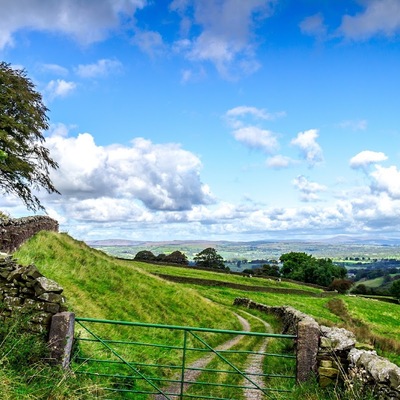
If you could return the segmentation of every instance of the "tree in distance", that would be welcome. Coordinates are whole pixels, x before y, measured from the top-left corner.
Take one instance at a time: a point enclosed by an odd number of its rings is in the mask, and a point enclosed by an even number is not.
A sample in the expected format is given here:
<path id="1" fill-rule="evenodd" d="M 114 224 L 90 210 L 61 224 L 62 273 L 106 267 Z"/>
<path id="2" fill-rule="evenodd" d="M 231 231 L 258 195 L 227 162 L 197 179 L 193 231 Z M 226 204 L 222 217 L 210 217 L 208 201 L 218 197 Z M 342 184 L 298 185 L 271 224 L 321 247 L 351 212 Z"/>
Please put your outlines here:
<path id="1" fill-rule="evenodd" d="M 163 254 L 156 256 L 150 251 L 146 250 L 142 250 L 137 253 L 134 258 L 135 262 L 136 261 L 158 262 L 184 265 L 188 265 L 188 260 L 185 254 L 179 251 L 175 251 L 167 255 Z"/>
<path id="2" fill-rule="evenodd" d="M 395 280 L 392 284 L 390 290 L 390 294 L 391 292 L 392 296 L 399 300 L 400 300 L 400 280 Z"/>
<path id="3" fill-rule="evenodd" d="M 289 252 L 291 253 L 282 254 L 280 259 L 283 264 L 281 269 L 281 273 L 283 277 L 308 283 L 311 283 L 323 286 L 329 286 L 332 282 L 334 278 L 344 279 L 347 274 L 346 268 L 340 266 L 334 265 L 330 258 L 317 259 L 312 256 L 302 252 Z"/>
<path id="4" fill-rule="evenodd" d="M 214 248 L 206 248 L 195 256 L 194 259 L 196 266 L 207 268 L 220 269 L 226 269 L 225 266 L 223 258 L 217 252 Z"/>
<path id="5" fill-rule="evenodd" d="M 134 258 L 135 261 L 155 261 L 157 257 L 150 251 L 146 250 L 142 250 L 137 253 Z"/>
<path id="6" fill-rule="evenodd" d="M 188 261 L 187 256 L 183 253 L 179 251 L 175 251 L 165 256 L 164 259 L 165 262 L 170 262 L 176 264 L 184 265 L 188 265 Z"/>
<path id="7" fill-rule="evenodd" d="M 43 146 L 44 139 L 43 132 L 49 128 L 47 114 L 48 110 L 43 103 L 41 94 L 36 91 L 34 85 L 23 70 L 14 69 L 8 64 L 0 61 L 0 190 L 7 194 L 13 194 L 19 197 L 29 209 L 35 211 L 43 208 L 39 199 L 32 191 L 43 188 L 49 193 L 59 193 L 50 180 L 49 170 L 58 168 L 57 163 L 50 157 L 48 149 Z"/>
<path id="8" fill-rule="evenodd" d="M 329 286 L 329 290 L 335 291 L 333 290 L 335 290 L 339 293 L 344 294 L 348 292 L 353 285 L 353 282 L 349 280 L 345 279 L 341 279 L 335 278 L 331 283 Z"/>

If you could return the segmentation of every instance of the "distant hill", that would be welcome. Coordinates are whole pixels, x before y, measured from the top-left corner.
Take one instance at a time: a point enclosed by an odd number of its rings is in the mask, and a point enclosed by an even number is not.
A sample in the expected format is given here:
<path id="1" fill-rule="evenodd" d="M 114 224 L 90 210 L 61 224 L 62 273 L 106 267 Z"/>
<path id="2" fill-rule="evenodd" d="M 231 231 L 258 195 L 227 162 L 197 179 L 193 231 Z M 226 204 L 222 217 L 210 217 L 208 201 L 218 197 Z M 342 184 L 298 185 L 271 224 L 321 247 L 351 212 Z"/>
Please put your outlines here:
<path id="1" fill-rule="evenodd" d="M 214 247 L 225 260 L 261 260 L 278 259 L 281 255 L 292 251 L 299 252 L 305 252 L 316 257 L 326 257 L 341 261 L 347 257 L 393 258 L 400 259 L 400 240 L 388 238 L 373 238 L 366 237 L 360 238 L 344 235 L 316 240 L 287 240 L 281 241 L 263 240 L 246 242 L 240 241 L 185 240 L 157 241 L 135 241 L 120 239 L 94 240 L 88 240 L 87 244 L 92 247 L 100 249 L 111 255 L 124 258 L 133 258 L 137 252 L 144 250 L 152 251 L 155 255 L 162 254 L 168 254 L 176 250 L 184 252 L 189 259 L 193 259 L 194 255 L 206 248 Z"/>

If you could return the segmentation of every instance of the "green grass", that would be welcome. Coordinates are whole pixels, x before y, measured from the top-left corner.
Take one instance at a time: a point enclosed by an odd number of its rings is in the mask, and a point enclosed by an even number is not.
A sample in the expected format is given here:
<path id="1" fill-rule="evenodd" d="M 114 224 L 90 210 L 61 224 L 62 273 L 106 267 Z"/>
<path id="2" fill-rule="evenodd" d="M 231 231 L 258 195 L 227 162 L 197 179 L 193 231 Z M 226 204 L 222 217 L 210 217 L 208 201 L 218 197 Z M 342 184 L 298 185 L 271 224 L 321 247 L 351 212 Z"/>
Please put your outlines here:
<path id="1" fill-rule="evenodd" d="M 161 279 L 131 264 L 114 259 L 71 238 L 67 235 L 50 232 L 42 232 L 31 239 L 14 255 L 22 265 L 34 263 L 45 276 L 56 281 L 63 286 L 70 310 L 74 311 L 77 316 L 113 320 L 137 321 L 150 323 L 240 330 L 239 321 L 230 310 L 203 297 L 196 291 Z M 133 333 L 127 328 L 113 325 L 100 325 L 95 327 L 96 333 L 106 338 L 132 340 L 137 340 L 139 335 L 142 341 L 162 341 L 173 344 L 177 340 L 176 332 L 168 330 L 150 330 Z M 123 351 L 123 356 L 131 360 L 140 359 L 144 362 L 152 359 L 152 351 L 132 347 Z M 213 347 L 218 345 L 222 337 L 209 334 L 208 339 Z M 83 329 L 77 328 L 83 337 L 90 336 Z M 97 353 L 98 357 L 108 356 L 107 351 Z M 86 347 L 86 351 L 81 349 L 84 356 L 90 348 Z"/>
<path id="2" fill-rule="evenodd" d="M 156 265 L 147 263 L 131 262 L 131 264 L 135 265 L 149 272 L 156 274 L 164 274 L 173 276 L 177 276 L 194 278 L 207 279 L 251 286 L 255 286 L 276 288 L 299 289 L 311 292 L 312 293 L 322 293 L 321 289 L 311 287 L 304 285 L 299 285 L 294 283 L 282 281 L 280 282 L 275 279 L 253 277 L 249 278 L 237 275 L 233 275 L 226 273 L 220 273 L 212 271 L 206 271 L 188 267 Z"/>
<path id="3" fill-rule="evenodd" d="M 364 280 L 357 282 L 357 286 L 358 284 L 362 284 L 370 288 L 377 288 L 383 285 L 384 279 L 384 277 L 383 276 L 372 279 Z"/>
<path id="4" fill-rule="evenodd" d="M 334 313 L 330 305 L 331 298 L 314 297 L 320 290 L 292 283 L 258 278 L 247 278 L 239 276 L 185 268 L 162 266 L 115 259 L 100 251 L 95 250 L 65 234 L 42 232 L 23 245 L 14 255 L 22 265 L 34 263 L 45 276 L 56 281 L 63 286 L 69 309 L 81 317 L 144 322 L 150 323 L 241 330 L 240 324 L 233 313 L 232 303 L 236 297 L 248 297 L 257 302 L 273 306 L 291 306 L 314 317 L 320 324 L 344 326 L 348 329 L 360 327 L 356 333 L 361 334 L 363 328 L 378 345 L 378 351 L 400 365 L 400 328 L 398 322 L 399 305 L 340 295 L 333 298 L 343 301 L 345 312 Z M 127 395 L 112 396 L 101 388 L 105 385 L 119 385 L 115 380 L 90 380 L 79 375 L 67 374 L 38 361 L 20 372 L 8 362 L 3 362 L 0 354 L 0 399 L 48 399 L 131 398 Z M 307 290 L 311 295 L 288 293 L 266 293 L 218 287 L 171 283 L 154 275 L 156 273 L 223 281 L 242 285 Z M 95 331 L 108 338 L 163 342 L 176 345 L 180 339 L 175 332 L 139 329 L 132 332 L 129 328 L 98 325 Z M 322 392 L 312 384 L 297 388 L 291 397 L 276 397 L 299 399 L 357 399 L 332 392 Z M 138 350 L 121 348 L 121 354 L 130 359 L 151 360 L 156 352 L 145 347 Z M 179 357 L 173 352 L 165 351 L 157 356 L 161 363 L 174 363 Z M 252 314 L 262 318 L 273 325 L 277 323 L 272 317 L 252 310 Z M 211 335 L 207 338 L 214 347 L 223 340 L 220 336 Z M 89 348 L 82 344 L 78 346 L 83 356 L 89 353 Z M 103 349 L 98 351 L 99 358 L 111 355 Z M 0 350 L 8 354 L 6 343 L 0 342 Z M 250 339 L 243 342 L 242 346 L 254 346 Z M 173 371 L 166 371 L 164 376 L 173 376 Z M 10 345 L 15 349 L 20 349 L 19 343 Z M 89 336 L 81 329 L 81 337 Z M 254 329 L 259 329 L 257 323 L 253 321 Z M 271 342 L 271 348 L 280 344 Z M 102 366 L 98 371 L 107 371 Z M 244 360 L 237 359 L 239 365 Z M 78 364 L 74 364 L 72 368 L 78 368 Z M 143 397 L 130 397 L 138 400 Z"/>
<path id="5" fill-rule="evenodd" d="M 50 232 L 42 232 L 30 240 L 14 254 L 20 264 L 34 263 L 45 276 L 56 281 L 63 287 L 70 309 L 75 312 L 78 316 L 105 319 L 134 321 L 180 325 L 228 328 L 239 328 L 238 322 L 231 312 L 227 313 L 224 308 L 205 299 L 194 290 L 190 288 L 184 288 L 178 284 L 167 282 L 131 264 L 111 258 L 103 253 L 90 248 L 82 242 L 78 242 L 67 235 Z"/>

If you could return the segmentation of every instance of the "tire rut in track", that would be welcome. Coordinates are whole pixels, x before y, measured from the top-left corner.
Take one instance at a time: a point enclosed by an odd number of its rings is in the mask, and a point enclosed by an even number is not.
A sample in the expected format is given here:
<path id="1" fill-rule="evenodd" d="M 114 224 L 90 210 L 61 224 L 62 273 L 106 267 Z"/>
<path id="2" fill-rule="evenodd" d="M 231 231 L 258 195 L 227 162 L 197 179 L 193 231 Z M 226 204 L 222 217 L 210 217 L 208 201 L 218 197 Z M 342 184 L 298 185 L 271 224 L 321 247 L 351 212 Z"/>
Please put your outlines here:
<path id="1" fill-rule="evenodd" d="M 185 373 L 185 381 L 196 381 L 202 371 L 194 370 L 188 368 L 205 368 L 216 356 L 215 354 L 211 354 L 197 360 L 191 364 L 187 367 L 188 369 Z M 180 397 L 181 383 L 174 383 L 169 386 L 161 390 L 167 393 L 175 393 L 168 395 L 168 398 L 175 398 Z M 238 335 L 226 342 L 217 347 L 215 350 L 228 350 L 239 342 L 244 336 Z M 239 320 L 242 326 L 243 331 L 250 331 L 250 323 L 244 318 L 237 314 L 235 314 Z M 166 400 L 167 398 L 163 394 L 158 394 L 153 397 L 154 400 Z M 183 384 L 184 391 L 186 391 L 191 384 Z"/>
<path id="2" fill-rule="evenodd" d="M 248 358 L 247 362 L 247 366 L 245 370 L 245 374 L 263 374 L 263 370 L 262 366 L 265 355 L 261 354 L 251 354 Z M 253 385 L 245 379 L 244 385 L 249 386 L 254 386 L 254 389 L 244 389 L 244 395 L 246 400 L 261 400 L 265 398 L 265 396 L 257 387 Z M 265 384 L 263 376 L 254 375 L 250 375 L 251 380 L 255 382 L 259 387 L 264 387 Z M 268 342 L 268 338 L 265 338 L 260 346 L 257 351 L 263 354 L 266 350 Z M 257 317 L 250 315 L 263 323 L 265 327 L 266 332 L 271 332 L 272 328 L 268 323 Z"/>

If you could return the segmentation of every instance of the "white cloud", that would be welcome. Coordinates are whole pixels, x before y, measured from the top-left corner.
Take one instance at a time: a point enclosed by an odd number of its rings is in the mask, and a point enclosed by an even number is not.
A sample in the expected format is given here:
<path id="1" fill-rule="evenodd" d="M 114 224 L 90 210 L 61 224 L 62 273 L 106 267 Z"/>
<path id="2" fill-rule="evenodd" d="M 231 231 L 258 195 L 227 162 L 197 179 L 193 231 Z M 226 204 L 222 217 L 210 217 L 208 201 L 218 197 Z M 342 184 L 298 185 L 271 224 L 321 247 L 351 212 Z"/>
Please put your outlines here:
<path id="1" fill-rule="evenodd" d="M 279 147 L 276 134 L 268 130 L 266 130 L 251 124 L 255 121 L 249 121 L 246 117 L 252 117 L 256 120 L 272 120 L 285 114 L 282 112 L 273 114 L 268 112 L 264 109 L 248 106 L 239 106 L 228 110 L 225 114 L 224 118 L 230 126 L 234 129 L 232 133 L 235 139 L 251 149 L 258 149 L 268 154 L 276 151 Z"/>
<path id="2" fill-rule="evenodd" d="M 280 169 L 287 168 L 296 163 L 296 160 L 294 160 L 289 157 L 281 155 L 277 155 L 267 159 L 266 164 L 269 168 L 278 169 Z"/>
<path id="3" fill-rule="evenodd" d="M 384 153 L 366 150 L 359 153 L 350 159 L 350 160 L 349 164 L 351 168 L 365 168 L 369 166 L 371 164 L 384 161 L 388 158 Z"/>
<path id="4" fill-rule="evenodd" d="M 207 204 L 213 201 L 209 187 L 201 182 L 200 177 L 201 162 L 195 155 L 182 149 L 176 144 L 168 144 L 158 145 L 141 138 L 134 139 L 129 147 L 118 145 L 113 145 L 105 147 L 97 146 L 92 136 L 86 132 L 75 137 L 65 137 L 58 135 L 50 136 L 46 141 L 53 158 L 59 163 L 60 169 L 51 173 L 54 184 L 63 196 L 63 203 L 68 204 L 70 199 L 74 199 L 75 207 L 84 207 L 91 203 L 86 200 L 102 199 L 99 204 L 106 202 L 104 199 L 124 199 L 128 201 L 140 201 L 148 210 L 187 210 L 197 204 Z"/>
<path id="5" fill-rule="evenodd" d="M 364 11 L 354 16 L 346 15 L 342 18 L 342 23 L 339 29 L 340 34 L 349 39 L 356 40 L 364 40 L 376 35 L 381 35 L 387 37 L 394 36 L 400 32 L 400 2 L 397 0 L 369 0 L 364 2 L 366 6 Z"/>
<path id="6" fill-rule="evenodd" d="M 227 111 L 225 115 L 228 123 L 234 127 L 242 126 L 243 124 L 242 119 L 248 116 L 252 116 L 256 119 L 267 120 L 274 120 L 280 117 L 285 116 L 284 112 L 269 113 L 264 109 L 260 109 L 255 107 L 247 106 L 238 106 Z"/>
<path id="7" fill-rule="evenodd" d="M 80 77 L 87 78 L 92 78 L 109 75 L 111 73 L 120 71 L 123 65 L 117 60 L 106 59 L 102 59 L 92 64 L 80 65 L 76 68 L 76 72 Z"/>
<path id="8" fill-rule="evenodd" d="M 40 67 L 43 71 L 51 73 L 57 75 L 61 76 L 65 76 L 69 73 L 68 69 L 64 67 L 57 64 L 42 64 Z"/>
<path id="9" fill-rule="evenodd" d="M 51 100 L 52 100 L 59 97 L 65 97 L 72 93 L 76 88 L 76 83 L 75 83 L 71 81 L 66 81 L 62 79 L 58 79 L 56 80 L 51 80 L 47 85 L 45 89 L 45 93 L 47 97 Z"/>
<path id="10" fill-rule="evenodd" d="M 323 15 L 319 13 L 306 18 L 301 22 L 299 26 L 302 33 L 307 35 L 314 36 L 320 40 L 326 39 L 327 33 L 327 28 L 324 22 Z"/>
<path id="11" fill-rule="evenodd" d="M 308 163 L 310 166 L 314 166 L 319 163 L 323 161 L 323 153 L 321 148 L 316 141 L 318 137 L 318 130 L 313 129 L 302 132 L 299 132 L 296 138 L 291 141 L 291 144 L 299 148 L 302 156 Z"/>
<path id="12" fill-rule="evenodd" d="M 372 177 L 373 181 L 371 187 L 374 191 L 378 191 L 379 192 L 383 191 L 389 194 L 392 198 L 400 199 L 400 172 L 396 166 L 391 166 L 386 168 L 379 165 L 375 165 L 375 171 L 371 172 L 370 176 Z"/>
<path id="13" fill-rule="evenodd" d="M 278 147 L 278 143 L 276 138 L 273 132 L 265 130 L 252 126 L 247 127 L 239 128 L 232 133 L 236 140 L 242 143 L 249 148 L 262 150 L 266 153 L 270 153 L 275 151 Z"/>
<path id="14" fill-rule="evenodd" d="M 139 47 L 141 51 L 142 51 L 152 58 L 163 55 L 166 49 L 166 45 L 164 44 L 163 39 L 160 33 L 155 31 L 142 31 L 138 30 L 135 34 L 134 39 L 133 37 L 132 43 Z"/>
<path id="15" fill-rule="evenodd" d="M 118 28 L 122 14 L 126 18 L 132 18 L 136 10 L 146 6 L 147 0 L 121 0 L 117 1 L 111 0 L 84 1 L 78 0 L 24 0 L 18 1 L 10 0 L 1 1 L 2 19 L 0 30 L 0 49 L 7 45 L 13 45 L 14 40 L 13 36 L 18 30 L 27 29 L 41 31 L 48 31 L 62 33 L 72 37 L 83 44 L 88 44 L 105 39 L 111 30 Z"/>
<path id="16" fill-rule="evenodd" d="M 251 42 L 255 29 L 255 18 L 259 20 L 268 16 L 271 12 L 271 5 L 276 2 L 272 0 L 248 0 L 241 2 L 234 0 L 195 0 L 191 1 L 174 1 L 170 7 L 181 15 L 182 19 L 181 31 L 188 34 L 192 25 L 200 26 L 202 30 L 200 34 L 191 38 L 185 37 L 185 56 L 192 61 L 208 61 L 214 64 L 221 75 L 227 78 L 231 77 L 233 64 L 236 60 L 241 73 L 253 73 L 259 66 L 254 55 L 254 46 Z M 190 15 L 191 5 L 193 5 L 194 15 Z"/>
<path id="17" fill-rule="evenodd" d="M 306 202 L 319 200 L 318 193 L 327 189 L 326 186 L 316 183 L 318 182 L 313 182 L 309 180 L 304 176 L 300 175 L 301 176 L 296 177 L 292 182 L 295 187 L 300 191 L 300 197 L 301 201 L 306 201 Z"/>

